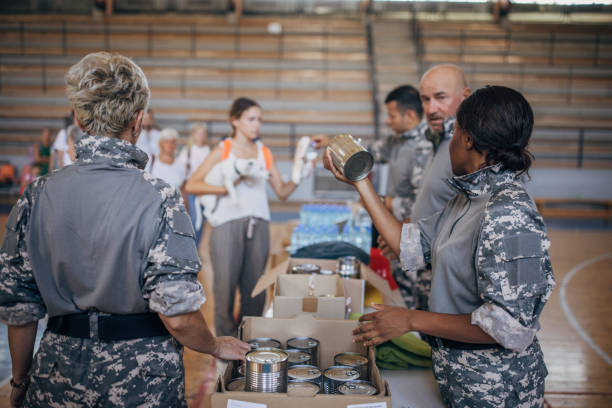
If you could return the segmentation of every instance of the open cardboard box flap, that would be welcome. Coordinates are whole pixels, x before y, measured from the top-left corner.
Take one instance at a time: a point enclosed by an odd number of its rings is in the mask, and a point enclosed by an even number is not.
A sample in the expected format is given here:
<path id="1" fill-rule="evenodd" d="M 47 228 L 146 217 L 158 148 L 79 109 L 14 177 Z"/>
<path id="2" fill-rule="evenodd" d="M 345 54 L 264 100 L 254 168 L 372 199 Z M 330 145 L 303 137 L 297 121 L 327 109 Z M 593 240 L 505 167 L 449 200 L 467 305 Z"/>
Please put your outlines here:
<path id="1" fill-rule="evenodd" d="M 277 277 L 274 293 L 273 314 L 274 318 L 292 318 L 304 313 L 314 314 L 317 318 L 332 319 L 345 319 L 345 296 L 343 284 L 337 275 L 330 276 L 318 275 L 286 275 L 282 274 Z"/>
<path id="2" fill-rule="evenodd" d="M 216 408 L 227 408 L 230 400 L 263 404 L 268 408 L 309 408 L 313 407 L 322 408 L 348 407 L 352 405 L 367 404 L 372 407 L 391 408 L 391 395 L 387 381 L 383 381 L 378 369 L 375 364 L 374 349 L 370 348 L 366 350 L 363 346 L 352 342 L 352 331 L 356 326 L 358 322 L 346 320 L 326 320 L 316 319 L 310 316 L 303 316 L 293 319 L 274 319 L 258 317 L 245 317 L 239 329 L 240 338 L 246 341 L 258 337 L 271 337 L 280 341 L 284 346 L 289 338 L 300 336 L 307 336 L 312 337 L 320 341 L 319 352 L 319 366 L 325 368 L 333 364 L 334 355 L 346 351 L 352 351 L 367 354 L 370 362 L 369 369 L 369 379 L 379 389 L 379 393 L 373 396 L 357 395 L 340 395 L 318 394 L 314 396 L 294 396 L 283 393 L 263 393 L 232 391 L 225 391 L 225 384 L 231 380 L 232 362 L 218 380 L 215 391 L 211 396 L 211 407 Z"/>
<path id="3" fill-rule="evenodd" d="M 324 269 L 328 269 L 335 270 L 338 262 L 335 260 L 308 258 L 290 258 L 285 261 L 270 269 L 259 279 L 252 292 L 252 296 L 255 296 L 262 292 L 271 285 L 275 283 L 279 275 L 288 273 L 291 267 L 297 264 L 303 264 L 310 263 L 319 265 Z M 360 267 L 361 273 L 361 277 L 383 294 L 383 302 L 389 305 L 406 307 L 399 289 L 391 290 L 387 281 L 376 273 L 367 265 L 361 263 Z"/>

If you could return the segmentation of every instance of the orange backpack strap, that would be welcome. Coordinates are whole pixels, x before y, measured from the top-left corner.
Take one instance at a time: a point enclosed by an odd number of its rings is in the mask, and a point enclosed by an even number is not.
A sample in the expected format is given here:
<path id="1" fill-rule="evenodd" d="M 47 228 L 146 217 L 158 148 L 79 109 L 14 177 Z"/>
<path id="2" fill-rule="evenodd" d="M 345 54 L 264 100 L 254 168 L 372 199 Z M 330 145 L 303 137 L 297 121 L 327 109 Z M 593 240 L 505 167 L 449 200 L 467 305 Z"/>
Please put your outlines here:
<path id="1" fill-rule="evenodd" d="M 264 158 L 266 169 L 267 170 L 269 171 L 273 162 L 273 159 L 272 154 L 270 150 L 267 146 L 262 146 L 262 151 Z"/>
<path id="2" fill-rule="evenodd" d="M 222 156 L 221 160 L 225 160 L 229 158 L 230 153 L 232 144 L 232 139 L 230 138 L 226 138 L 228 139 L 224 139 L 221 143 L 222 147 Z"/>

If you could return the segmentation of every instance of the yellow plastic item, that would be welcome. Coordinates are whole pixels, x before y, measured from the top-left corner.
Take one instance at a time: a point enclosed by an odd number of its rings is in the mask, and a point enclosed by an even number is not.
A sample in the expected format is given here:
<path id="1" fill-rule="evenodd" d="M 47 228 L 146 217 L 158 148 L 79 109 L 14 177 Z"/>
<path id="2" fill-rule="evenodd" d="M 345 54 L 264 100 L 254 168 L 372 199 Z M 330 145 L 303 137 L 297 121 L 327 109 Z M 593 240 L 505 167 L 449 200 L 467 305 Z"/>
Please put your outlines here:
<path id="1" fill-rule="evenodd" d="M 372 303 L 377 304 L 382 304 L 383 301 L 382 297 L 382 293 L 379 291 L 373 286 L 370 283 L 366 282 L 364 301 L 364 307 L 369 307 Z"/>

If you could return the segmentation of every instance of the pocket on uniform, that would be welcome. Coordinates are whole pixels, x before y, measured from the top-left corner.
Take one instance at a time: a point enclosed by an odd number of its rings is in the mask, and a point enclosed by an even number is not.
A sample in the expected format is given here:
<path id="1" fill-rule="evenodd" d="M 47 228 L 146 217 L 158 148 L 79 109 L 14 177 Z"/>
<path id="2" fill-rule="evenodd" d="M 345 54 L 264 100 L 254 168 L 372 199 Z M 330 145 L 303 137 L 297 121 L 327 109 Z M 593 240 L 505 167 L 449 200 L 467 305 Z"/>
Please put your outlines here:
<path id="1" fill-rule="evenodd" d="M 528 232 L 502 238 L 505 255 L 503 258 L 508 276 L 508 281 L 511 286 L 517 286 L 527 284 L 536 284 L 542 282 L 544 278 L 541 265 L 543 253 L 541 239 L 539 234 Z"/>
<path id="2" fill-rule="evenodd" d="M 160 377 L 175 378 L 183 376 L 183 367 L 177 360 L 170 358 L 168 360 L 157 357 L 146 359 L 139 364 L 141 373 L 144 377 Z"/>
<path id="3" fill-rule="evenodd" d="M 56 362 L 47 360 L 46 361 L 42 361 L 35 365 L 32 375 L 35 377 L 43 379 L 48 379 L 55 370 Z"/>

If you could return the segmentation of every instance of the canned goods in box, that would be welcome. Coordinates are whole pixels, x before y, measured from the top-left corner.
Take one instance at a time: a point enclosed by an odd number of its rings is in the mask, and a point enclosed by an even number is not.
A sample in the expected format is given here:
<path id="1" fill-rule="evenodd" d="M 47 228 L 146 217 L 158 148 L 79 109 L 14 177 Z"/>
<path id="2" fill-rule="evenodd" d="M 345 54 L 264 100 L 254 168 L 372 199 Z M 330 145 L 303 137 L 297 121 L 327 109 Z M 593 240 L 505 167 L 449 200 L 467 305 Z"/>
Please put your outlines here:
<path id="1" fill-rule="evenodd" d="M 238 377 L 229 382 L 226 386 L 226 390 L 229 391 L 244 391 L 245 389 L 245 377 Z"/>
<path id="2" fill-rule="evenodd" d="M 318 353 L 319 341 L 315 339 L 308 337 L 295 337 L 287 340 L 287 348 L 297 349 L 308 352 L 311 356 L 311 360 L 310 363 L 315 366 L 318 366 Z"/>
<path id="3" fill-rule="evenodd" d="M 376 387 L 371 383 L 367 381 L 359 380 L 354 380 L 352 381 L 348 381 L 338 386 L 338 393 L 345 395 L 375 395 L 378 391 Z"/>
<path id="4" fill-rule="evenodd" d="M 297 365 L 309 364 L 311 361 L 311 357 L 309 353 L 303 350 L 295 349 L 286 349 L 285 351 L 288 355 L 288 367 L 292 366 Z"/>
<path id="5" fill-rule="evenodd" d="M 334 364 L 352 367 L 358 370 L 360 374 L 359 379 L 364 380 L 368 380 L 368 361 L 367 357 L 361 354 L 352 352 L 343 352 L 345 353 L 340 353 L 334 356 Z"/>
<path id="6" fill-rule="evenodd" d="M 264 347 L 281 348 L 281 342 L 275 339 L 271 338 L 255 338 L 248 341 L 246 342 L 251 345 L 253 349 L 256 349 Z"/>
<path id="7" fill-rule="evenodd" d="M 296 365 L 289 368 L 287 375 L 289 380 L 305 381 L 309 381 L 317 383 L 320 387 L 321 381 L 321 371 L 318 367 L 311 365 Z"/>
<path id="8" fill-rule="evenodd" d="M 346 366 L 332 366 L 323 371 L 323 392 L 326 394 L 337 394 L 338 386 L 348 381 L 355 380 L 359 378 L 359 372 L 355 368 Z"/>
<path id="9" fill-rule="evenodd" d="M 287 387 L 287 393 L 292 395 L 301 396 L 314 396 L 320 392 L 320 385 L 311 381 L 307 381 L 289 380 Z"/>
<path id="10" fill-rule="evenodd" d="M 321 269 L 318 265 L 314 264 L 297 264 L 292 267 L 291 272 L 293 274 L 319 274 Z"/>
<path id="11" fill-rule="evenodd" d="M 245 391 L 258 392 L 286 392 L 287 380 L 287 363 L 288 355 L 282 350 L 275 348 L 260 348 L 248 352 L 246 356 L 246 378 Z"/>

